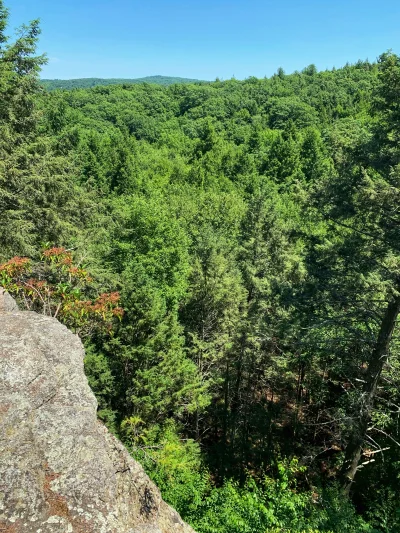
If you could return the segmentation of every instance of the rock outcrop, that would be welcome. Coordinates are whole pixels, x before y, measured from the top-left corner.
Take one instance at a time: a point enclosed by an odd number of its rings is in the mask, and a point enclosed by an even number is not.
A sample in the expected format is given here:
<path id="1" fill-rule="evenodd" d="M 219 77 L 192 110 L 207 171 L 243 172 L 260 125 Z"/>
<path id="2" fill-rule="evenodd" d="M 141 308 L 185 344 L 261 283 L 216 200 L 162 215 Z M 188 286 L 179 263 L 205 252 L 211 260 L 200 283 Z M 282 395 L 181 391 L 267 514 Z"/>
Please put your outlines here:
<path id="1" fill-rule="evenodd" d="M 139 464 L 132 459 L 123 446 L 96 418 L 96 400 L 88 385 L 83 369 L 83 348 L 80 339 L 55 319 L 30 312 L 20 312 L 12 298 L 0 291 L 0 533 L 194 533 L 178 514 L 163 501 L 157 488 L 149 479 Z"/>

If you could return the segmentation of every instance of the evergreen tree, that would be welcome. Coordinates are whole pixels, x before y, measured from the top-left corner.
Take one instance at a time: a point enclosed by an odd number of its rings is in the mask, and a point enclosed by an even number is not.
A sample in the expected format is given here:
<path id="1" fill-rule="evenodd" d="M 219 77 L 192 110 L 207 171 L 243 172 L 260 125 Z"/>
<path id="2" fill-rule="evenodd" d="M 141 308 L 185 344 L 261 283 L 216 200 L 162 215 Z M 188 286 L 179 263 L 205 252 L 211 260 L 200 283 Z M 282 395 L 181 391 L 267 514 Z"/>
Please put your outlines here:
<path id="1" fill-rule="evenodd" d="M 34 56 L 40 31 L 38 21 L 33 21 L 30 25 L 22 27 L 14 43 L 9 44 L 5 34 L 8 18 L 8 12 L 1 1 L 0 6 L 0 89 L 1 93 L 0 116 L 0 215 L 2 222 L 0 226 L 0 257 L 7 258 L 14 254 L 34 254 L 39 247 L 39 243 L 48 241 L 59 244 L 73 238 L 77 230 L 88 217 L 90 206 L 83 192 L 74 185 L 71 176 L 73 169 L 67 160 L 54 154 L 52 143 L 52 139 L 39 136 L 38 132 L 39 116 L 37 110 L 35 97 L 39 91 L 39 82 L 38 75 L 41 67 L 45 62 L 45 56 Z"/>

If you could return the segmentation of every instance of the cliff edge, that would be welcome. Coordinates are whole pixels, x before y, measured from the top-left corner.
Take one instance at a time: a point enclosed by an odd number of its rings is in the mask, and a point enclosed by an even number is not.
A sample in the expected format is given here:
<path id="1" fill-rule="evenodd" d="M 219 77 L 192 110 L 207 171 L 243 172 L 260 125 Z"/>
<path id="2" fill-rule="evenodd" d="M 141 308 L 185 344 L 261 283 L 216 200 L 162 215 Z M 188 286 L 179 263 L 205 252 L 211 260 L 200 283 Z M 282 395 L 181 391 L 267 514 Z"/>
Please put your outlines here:
<path id="1" fill-rule="evenodd" d="M 20 312 L 12 298 L 0 289 L 0 533 L 194 533 L 191 527 L 184 523 L 176 512 L 163 501 L 157 488 L 149 479 L 139 464 L 132 459 L 123 446 L 96 418 L 97 401 L 88 385 L 83 368 L 84 351 L 80 339 L 55 319 L 30 312 Z"/>

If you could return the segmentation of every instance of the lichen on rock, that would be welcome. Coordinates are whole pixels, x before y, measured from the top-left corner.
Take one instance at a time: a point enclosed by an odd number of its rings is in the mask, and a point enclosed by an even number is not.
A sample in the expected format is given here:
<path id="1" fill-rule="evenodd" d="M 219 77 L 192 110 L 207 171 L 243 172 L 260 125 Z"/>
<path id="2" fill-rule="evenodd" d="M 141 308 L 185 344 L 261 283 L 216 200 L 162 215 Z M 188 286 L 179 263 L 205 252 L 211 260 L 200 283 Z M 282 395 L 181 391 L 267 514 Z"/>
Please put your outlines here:
<path id="1" fill-rule="evenodd" d="M 96 418 L 97 402 L 88 385 L 83 368 L 84 351 L 80 339 L 55 319 L 30 312 L 20 312 L 13 299 L 4 291 L 0 291 L 0 532 L 12 533 L 194 533 L 176 512 L 163 501 L 159 491 L 137 462 L 133 460 L 124 447 Z"/>

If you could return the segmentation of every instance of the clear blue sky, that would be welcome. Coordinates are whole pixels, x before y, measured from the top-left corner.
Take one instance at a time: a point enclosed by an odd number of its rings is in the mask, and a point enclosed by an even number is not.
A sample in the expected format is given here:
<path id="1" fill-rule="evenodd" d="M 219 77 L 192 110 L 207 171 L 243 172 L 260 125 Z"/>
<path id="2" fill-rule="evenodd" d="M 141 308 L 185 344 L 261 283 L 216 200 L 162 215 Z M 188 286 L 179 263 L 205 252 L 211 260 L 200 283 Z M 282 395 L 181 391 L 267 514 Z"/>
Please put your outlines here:
<path id="1" fill-rule="evenodd" d="M 40 18 L 42 29 L 40 49 L 48 54 L 49 62 L 41 76 L 45 78 L 115 77 L 132 78 L 159 74 L 212 80 L 217 77 L 242 79 L 252 75 L 259 77 L 270 76 L 281 66 L 288 73 L 314 63 L 319 70 L 363 59 L 375 60 L 378 55 L 391 47 L 395 53 L 400 53 L 400 0 L 276 0 L 146 0 L 4 0 L 11 12 L 11 25 L 15 27 L 34 18 Z"/>

